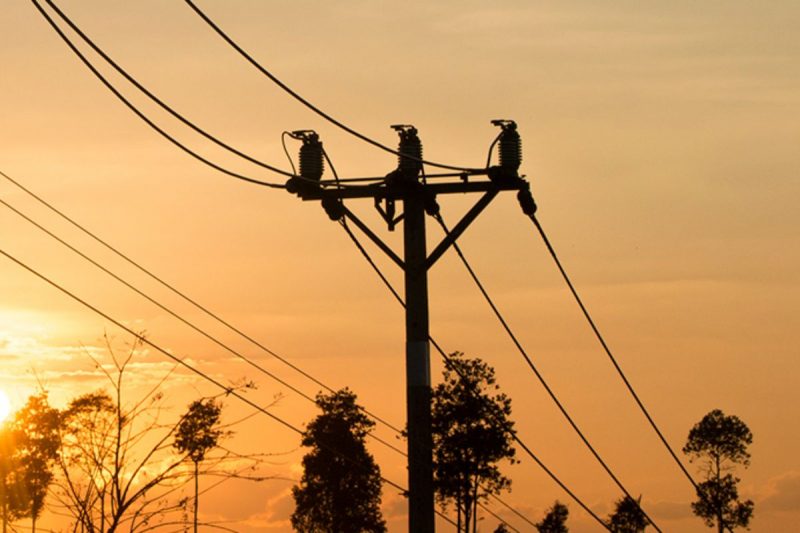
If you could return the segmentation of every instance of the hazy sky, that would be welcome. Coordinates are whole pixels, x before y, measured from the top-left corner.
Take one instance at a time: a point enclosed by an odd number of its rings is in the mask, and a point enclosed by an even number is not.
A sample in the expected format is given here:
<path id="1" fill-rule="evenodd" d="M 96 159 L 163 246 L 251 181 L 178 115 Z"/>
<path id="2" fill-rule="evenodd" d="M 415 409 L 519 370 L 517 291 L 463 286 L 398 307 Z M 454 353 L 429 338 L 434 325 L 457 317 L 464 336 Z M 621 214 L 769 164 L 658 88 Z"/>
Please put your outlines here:
<path id="1" fill-rule="evenodd" d="M 754 432 L 752 467 L 740 473 L 742 494 L 756 502 L 753 532 L 787 531 L 800 520 L 800 364 L 800 249 L 798 241 L 800 184 L 800 5 L 795 2 L 421 2 L 202 1 L 198 4 L 256 58 L 309 100 L 358 130 L 392 146 L 397 140 L 389 124 L 415 123 L 430 160 L 480 167 L 495 133 L 491 118 L 515 118 L 523 138 L 524 166 L 539 207 L 539 217 L 630 380 L 677 451 L 692 425 L 713 407 L 740 416 Z M 29 2 L 4 2 L 0 22 L 0 168 L 288 359 L 336 388 L 348 385 L 368 408 L 401 426 L 404 422 L 404 332 L 401 310 L 347 238 L 316 203 L 304 203 L 287 193 L 242 183 L 201 165 L 162 139 L 125 108 L 81 65 Z M 463 250 L 541 371 L 599 451 L 665 531 L 704 531 L 701 521 L 690 516 L 691 488 L 654 436 L 584 322 L 536 234 L 510 193 L 498 198 L 460 240 Z M 317 129 L 341 176 L 381 176 L 394 168 L 397 159 L 344 134 L 300 106 L 243 61 L 181 1 L 104 2 L 71 0 L 59 4 L 97 43 L 149 88 L 194 121 L 242 150 L 288 170 L 279 137 L 283 130 Z M 500 385 L 510 394 L 520 436 L 571 488 L 604 517 L 620 494 L 556 411 L 452 254 L 447 254 L 430 274 L 431 332 L 445 349 L 482 357 L 496 368 Z M 123 342 L 124 334 L 4 258 L 0 265 L 0 383 L 18 408 L 41 378 L 59 404 L 99 383 L 82 347 L 92 350 L 106 330 Z M 283 392 L 275 413 L 300 427 L 314 415 L 313 407 L 264 376 L 255 375 L 225 352 L 71 254 L 0 205 L 0 246 L 127 324 L 220 378 L 254 377 L 261 386 L 252 398 L 264 403 Z M 3 179 L 0 197 L 311 395 L 318 388 L 213 323 L 52 215 Z M 207 515 L 243 521 L 236 528 L 250 533 L 288 531 L 291 482 L 275 480 L 255 486 L 236 484 L 208 498 Z M 508 470 L 515 486 L 504 499 L 536 521 L 556 498 L 569 503 L 571 532 L 597 531 L 599 527 L 528 459 Z M 264 418 L 241 427 L 230 446 L 285 455 L 275 459 L 274 474 L 298 479 L 299 437 Z M 121 85 L 151 117 L 209 158 L 261 179 L 282 182 L 283 178 L 226 156 Z M 187 376 L 170 388 L 170 400 L 178 407 L 211 388 Z M 405 468 L 395 453 L 370 445 L 386 476 L 405 485 Z M 387 489 L 384 509 L 392 532 L 405 530 L 403 499 Z M 367 200 L 349 204 L 396 246 L 400 235 L 387 233 Z M 474 198 L 440 198 L 444 217 L 453 224 Z M 165 370 L 164 359 L 151 352 L 142 363 L 141 380 Z M 523 532 L 534 529 L 495 504 L 491 507 Z M 371 251 L 398 287 L 402 279 L 396 267 Z M 230 399 L 228 416 L 247 412 Z M 496 522 L 488 517 L 480 529 L 491 532 Z M 440 237 L 430 224 L 431 243 Z"/>

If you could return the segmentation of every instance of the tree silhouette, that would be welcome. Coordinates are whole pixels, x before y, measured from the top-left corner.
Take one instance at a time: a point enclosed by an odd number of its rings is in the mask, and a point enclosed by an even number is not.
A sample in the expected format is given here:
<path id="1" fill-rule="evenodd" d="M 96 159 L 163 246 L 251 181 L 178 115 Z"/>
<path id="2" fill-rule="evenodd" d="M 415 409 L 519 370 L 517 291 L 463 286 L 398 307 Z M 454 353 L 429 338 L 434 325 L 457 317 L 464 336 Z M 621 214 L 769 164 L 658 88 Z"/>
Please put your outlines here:
<path id="1" fill-rule="evenodd" d="M 708 527 L 716 526 L 719 533 L 739 527 L 747 527 L 752 517 L 754 504 L 751 500 L 740 502 L 737 485 L 740 480 L 731 473 L 735 465 L 749 466 L 750 455 L 747 449 L 754 437 L 746 424 L 736 416 L 727 416 L 718 408 L 705 415 L 703 419 L 691 429 L 683 452 L 690 456 L 690 460 L 701 459 L 706 479 L 697 486 L 697 500 L 692 503 L 693 512 L 704 520 Z"/>
<path id="2" fill-rule="evenodd" d="M 61 413 L 61 441 L 52 497 L 60 508 L 53 511 L 72 517 L 74 530 L 88 533 L 143 532 L 169 525 L 174 526 L 185 523 L 181 518 L 187 501 L 180 492 L 193 478 L 193 472 L 185 468 L 190 450 L 178 454 L 173 445 L 180 423 L 187 415 L 167 419 L 163 390 L 173 374 L 174 367 L 145 387 L 139 386 L 132 394 L 127 383 L 134 363 L 143 355 L 141 337 L 137 337 L 124 353 L 115 349 L 106 337 L 108 358 L 103 360 L 87 352 L 98 370 L 106 379 L 107 389 L 84 394 L 73 399 Z M 204 467 L 198 474 L 213 474 L 223 480 L 235 477 L 259 480 L 266 478 L 241 474 L 258 464 L 257 458 L 228 453 L 211 459 L 202 445 L 194 451 L 203 450 Z M 246 458 L 248 465 L 241 465 Z"/>
<path id="3" fill-rule="evenodd" d="M 309 423 L 303 435 L 301 445 L 312 448 L 303 458 L 304 472 L 299 484 L 291 489 L 296 506 L 291 518 L 292 528 L 302 533 L 382 533 L 386 531 L 385 522 L 380 511 L 381 483 L 380 469 L 366 449 L 364 442 L 366 436 L 375 424 L 357 407 L 355 394 L 346 388 L 327 395 L 318 394 L 315 401 L 322 413 Z"/>
<path id="4" fill-rule="evenodd" d="M 212 398 L 191 402 L 187 412 L 181 420 L 178 425 L 173 446 L 181 453 L 187 455 L 194 465 L 194 531 L 197 532 L 198 524 L 199 490 L 199 464 L 205 459 L 207 452 L 217 446 L 218 441 L 224 432 L 219 428 L 221 405 Z"/>
<path id="5" fill-rule="evenodd" d="M 643 533 L 645 529 L 650 523 L 640 506 L 641 496 L 637 501 L 627 495 L 619 499 L 615 504 L 615 510 L 609 517 L 606 522 L 610 530 L 614 533 Z"/>
<path id="6" fill-rule="evenodd" d="M 477 530 L 477 505 L 491 494 L 497 494 L 510 488 L 511 480 L 500 473 L 497 464 L 505 458 L 514 463 L 515 451 L 512 445 L 513 423 L 510 419 L 511 401 L 505 394 L 500 392 L 492 368 L 480 359 L 467 359 L 459 351 L 449 355 L 447 365 L 443 372 L 443 381 L 432 392 L 432 416 L 434 483 L 437 499 L 444 505 L 454 503 L 457 513 L 457 530 L 467 532 Z"/>
<path id="7" fill-rule="evenodd" d="M 542 521 L 535 524 L 536 528 L 539 533 L 568 533 L 569 529 L 566 525 L 566 521 L 568 517 L 569 511 L 566 505 L 556 501 L 552 507 L 548 511 Z"/>
<path id="8" fill-rule="evenodd" d="M 0 428 L 0 522 L 2 522 L 2 532 L 6 533 L 8 529 L 8 524 L 25 512 L 23 492 L 23 486 L 18 454 L 16 452 L 17 433 L 9 424 L 5 423 Z"/>
<path id="9" fill-rule="evenodd" d="M 15 451 L 18 463 L 21 489 L 19 511 L 21 516 L 30 516 L 32 532 L 36 532 L 36 523 L 43 510 L 48 488 L 53 478 L 52 468 L 57 456 L 60 443 L 59 429 L 60 425 L 60 416 L 58 410 L 50 407 L 46 392 L 29 397 L 26 404 L 16 413 L 11 425 L 16 436 Z"/>

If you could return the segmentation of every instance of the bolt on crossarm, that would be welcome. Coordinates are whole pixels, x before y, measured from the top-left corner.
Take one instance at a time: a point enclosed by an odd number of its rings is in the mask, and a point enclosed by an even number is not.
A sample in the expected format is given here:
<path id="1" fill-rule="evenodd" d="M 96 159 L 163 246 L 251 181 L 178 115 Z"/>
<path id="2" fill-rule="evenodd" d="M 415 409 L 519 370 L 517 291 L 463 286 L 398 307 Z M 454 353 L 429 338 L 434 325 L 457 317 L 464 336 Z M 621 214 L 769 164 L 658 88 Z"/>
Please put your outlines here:
<path id="1" fill-rule="evenodd" d="M 406 374 L 409 496 L 409 533 L 435 533 L 431 417 L 431 392 L 428 290 L 428 271 L 501 190 L 515 190 L 533 203 L 528 184 L 518 173 L 521 157 L 521 143 L 514 121 L 492 121 L 502 129 L 495 143 L 499 143 L 499 164 L 477 172 L 464 173 L 447 182 L 427 183 L 424 179 L 422 163 L 422 147 L 416 127 L 406 125 L 391 126 L 400 134 L 398 167 L 377 184 L 340 187 L 325 187 L 321 179 L 323 151 L 317 135 L 304 131 L 302 137 L 300 176 L 291 178 L 286 187 L 305 201 L 319 200 L 332 221 L 345 218 L 355 225 L 404 271 L 406 321 Z M 452 231 L 428 254 L 426 243 L 426 215 L 435 216 L 439 213 L 438 194 L 481 192 L 482 196 L 454 227 Z M 391 232 L 402 221 L 404 237 L 403 258 L 399 257 L 381 238 L 344 205 L 344 199 L 371 198 Z M 402 203 L 402 212 L 397 214 L 397 201 Z"/>

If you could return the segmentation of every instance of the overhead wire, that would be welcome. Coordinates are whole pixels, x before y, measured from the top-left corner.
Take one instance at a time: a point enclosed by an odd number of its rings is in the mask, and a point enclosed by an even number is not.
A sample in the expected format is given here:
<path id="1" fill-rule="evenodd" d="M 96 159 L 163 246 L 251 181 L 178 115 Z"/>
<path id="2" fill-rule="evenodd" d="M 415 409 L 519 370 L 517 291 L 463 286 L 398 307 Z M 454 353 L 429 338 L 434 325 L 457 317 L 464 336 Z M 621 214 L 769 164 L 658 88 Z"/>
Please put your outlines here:
<path id="1" fill-rule="evenodd" d="M 132 329 L 102 310 L 19 259 L 0 247 L 0 254 L 30 273 L 96 314 L 173 361 L 180 366 L 215 386 L 228 396 L 232 396 L 270 418 L 284 427 L 300 435 L 304 433 L 301 429 L 280 417 L 270 412 L 264 407 L 248 398 L 232 387 L 228 386 L 189 363 L 183 358 L 176 356 L 141 334 Z M 325 443 L 318 444 L 354 465 L 361 466 L 354 459 L 342 453 Z M 403 486 L 381 475 L 382 482 L 404 493 L 408 492 Z M 450 518 L 437 510 L 433 510 L 441 517 L 453 525 L 456 525 Z"/>
<path id="2" fill-rule="evenodd" d="M 536 523 L 535 523 L 530 519 L 512 506 L 500 498 L 496 495 L 492 494 L 492 498 L 514 514 L 533 527 L 537 527 Z"/>
<path id="3" fill-rule="evenodd" d="M 523 450 L 564 492 L 605 529 L 611 531 L 609 526 L 586 504 L 551 470 L 539 458 L 522 440 L 517 433 L 513 431 L 512 438 Z M 391 283 L 355 235 L 346 224 L 341 224 L 348 236 L 367 262 L 396 300 L 402 307 L 406 307 L 405 301 Z M 457 366 L 450 363 L 451 359 L 431 335 L 429 339 L 431 344 L 447 364 L 456 371 L 461 379 L 466 379 Z"/>
<path id="4" fill-rule="evenodd" d="M 115 88 L 87 59 L 57 25 L 36 0 L 32 0 L 37 9 L 69 47 L 99 80 L 132 111 L 152 128 L 174 144 L 192 156 L 216 170 L 245 181 L 274 188 L 284 188 L 284 185 L 260 181 L 226 169 L 201 156 L 184 145 L 154 123 L 140 111 Z M 45 0 L 74 31 L 97 53 L 116 69 L 120 74 L 173 116 L 214 143 L 262 167 L 287 176 L 295 175 L 262 162 L 230 146 L 209 134 L 175 111 L 138 82 L 107 55 L 50 0 Z M 290 94 L 321 116 L 348 132 L 382 149 L 402 157 L 407 156 L 362 135 L 334 119 L 311 104 L 273 76 L 234 42 L 200 10 L 189 0 L 185 1 L 219 34 L 256 67 Z M 423 163 L 437 167 L 463 171 L 476 170 L 466 168 L 440 164 L 420 159 Z M 337 176 L 337 186 L 341 187 Z"/>
<path id="5" fill-rule="evenodd" d="M 295 172 L 290 173 L 284 170 L 264 162 L 245 153 L 226 143 L 197 125 L 178 112 L 149 90 L 115 61 L 101 48 L 69 17 L 59 7 L 53 0 L 44 0 L 73 31 L 101 57 L 121 75 L 165 111 L 196 132 L 220 147 L 248 161 L 273 172 L 289 177 L 297 177 Z"/>
<path id="6" fill-rule="evenodd" d="M 596 324 L 583 302 L 565 270 L 557 254 L 535 214 L 531 214 L 529 217 L 536 228 L 561 275 L 598 341 L 639 408 L 674 461 L 695 489 L 698 490 L 698 485 L 674 451 L 634 389 L 632 385 L 616 359 Z"/>
<path id="7" fill-rule="evenodd" d="M 434 167 L 467 172 L 484 170 L 444 164 L 426 160 L 405 154 L 387 146 L 355 130 L 329 115 L 303 97 L 278 78 L 238 44 L 191 0 L 185 0 L 186 4 L 211 28 L 227 43 L 247 61 L 261 73 L 292 97 L 317 115 L 346 132 L 384 151 L 400 157 L 417 161 Z"/>
<path id="8" fill-rule="evenodd" d="M 1 198 L 0 203 L 17 215 L 77 255 L 125 286 L 227 351 L 269 377 L 310 402 L 315 403 L 313 398 L 262 367 L 187 320 L 145 293 L 91 258 Z M 65 216 L 28 190 L 1 170 L 0 175 L 50 208 L 63 217 Z M 370 432 L 367 435 L 374 440 L 404 457 L 408 457 L 407 453 L 381 438 Z M 375 420 L 382 423 L 397 433 L 402 435 L 401 431 L 363 407 L 356 406 L 363 412 Z M 498 518 L 516 531 L 514 527 Z M 494 514 L 490 509 L 486 508 L 487 512 Z M 83 229 L 71 220 L 68 221 Z M 116 252 L 117 251 L 106 244 L 106 246 Z M 98 240 L 92 233 L 88 234 Z M 334 390 L 327 387 L 332 392 Z M 151 274 L 151 277 L 157 278 Z"/>
<path id="9" fill-rule="evenodd" d="M 32 0 L 33 4 L 54 30 L 86 67 L 130 110 L 154 130 L 174 145 L 199 161 L 212 168 L 231 177 L 250 183 L 276 189 L 285 189 L 285 185 L 256 179 L 223 167 L 194 151 L 155 123 L 140 110 L 128 99 L 104 76 L 100 72 L 76 46 L 56 23 L 40 4 L 38 0 Z M 285 175 L 292 176 L 285 171 L 276 169 L 272 171 Z"/>
<path id="10" fill-rule="evenodd" d="M 114 254 L 164 287 L 191 305 L 249 342 L 281 363 L 329 392 L 336 392 L 333 388 L 328 385 L 272 350 L 210 309 L 180 290 L 109 243 L 43 198 L 29 189 L 7 174 L 0 171 L 1 176 L 67 222 Z M 397 433 L 401 433 L 400 428 L 377 415 L 365 410 L 365 414 Z"/>
<path id="11" fill-rule="evenodd" d="M 311 397 L 238 352 L 159 302 L 108 269 L 67 242 L 0 197 L 1 204 L 60 244 L 167 313 L 227 351 L 308 401 L 315 403 Z M 151 272 L 132 260 L 104 241 L 2 171 L 0 175 L 98 242 L 186 300 L 202 310 L 224 325 L 228 325 L 225 321 L 217 317 Z M 372 439 L 404 457 L 408 457 L 407 453 L 371 432 L 367 434 Z M 398 434 L 402 434 L 401 430 L 371 412 L 362 406 L 358 406 L 360 410 L 375 420 L 390 428 Z M 312 377 L 307 376 L 331 392 L 331 388 Z M 492 511 L 483 506 L 489 513 L 495 515 Z M 328 159 L 329 165 L 333 168 L 332 162 Z M 511 524 L 505 523 L 510 527 L 516 531 Z M 228 326 L 235 331 L 239 330 Z M 265 348 L 265 351 L 272 352 Z M 250 338 L 242 334 L 246 338 Z"/>
<path id="12" fill-rule="evenodd" d="M 621 491 L 632 501 L 636 502 L 644 516 L 657 531 L 662 531 L 638 503 L 638 499 L 634 498 L 582 431 L 552 389 L 514 333 L 475 272 L 458 244 L 454 241 L 451 245 L 482 295 L 507 334 L 527 364 L 547 393 L 550 398 L 589 451 Z M 449 230 L 440 213 L 434 216 L 441 227 L 446 236 L 450 235 Z"/>
<path id="13" fill-rule="evenodd" d="M 0 197 L 0 203 L 20 217 L 89 263 L 171 316 L 234 356 L 311 403 L 317 404 L 311 396 L 279 377 L 262 366 L 185 318 L 110 270 L 61 238 Z M 388 427 L 397 433 L 401 432 L 399 428 L 385 421 L 361 406 L 362 411 L 370 417 Z M 397 453 L 405 455 L 403 451 L 371 432 L 367 434 L 373 439 Z M 333 389 L 328 388 L 331 393 Z"/>

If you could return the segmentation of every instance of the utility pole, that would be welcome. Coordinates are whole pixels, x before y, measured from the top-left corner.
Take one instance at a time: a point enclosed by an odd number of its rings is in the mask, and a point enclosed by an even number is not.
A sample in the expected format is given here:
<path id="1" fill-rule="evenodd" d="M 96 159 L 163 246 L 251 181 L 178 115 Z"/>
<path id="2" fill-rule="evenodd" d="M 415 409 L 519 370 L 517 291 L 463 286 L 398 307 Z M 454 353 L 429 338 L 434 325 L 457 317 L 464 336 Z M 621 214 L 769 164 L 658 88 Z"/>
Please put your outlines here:
<path id="1" fill-rule="evenodd" d="M 298 195 L 303 201 L 320 200 L 330 219 L 351 221 L 404 271 L 405 292 L 407 428 L 408 433 L 409 533 L 435 533 L 435 521 L 432 456 L 430 346 L 427 272 L 501 190 L 516 190 L 524 211 L 534 212 L 535 206 L 528 184 L 518 173 L 521 157 L 521 143 L 514 121 L 498 120 L 491 122 L 502 129 L 492 146 L 499 144 L 499 166 L 446 174 L 428 175 L 423 174 L 422 146 L 414 126 L 402 125 L 391 126 L 400 135 L 398 167 L 380 180 L 367 185 L 360 184 L 363 180 L 322 180 L 324 151 L 316 133 L 308 130 L 292 132 L 292 137 L 303 142 L 300 151 L 300 176 L 291 178 L 287 183 L 287 190 Z M 437 195 L 483 192 L 480 198 L 429 255 L 426 244 L 426 215 L 438 215 Z M 391 231 L 402 221 L 404 236 L 404 255 L 402 259 L 377 235 L 344 205 L 344 199 L 372 198 L 375 206 Z M 402 213 L 396 214 L 396 201 L 402 202 Z"/>

